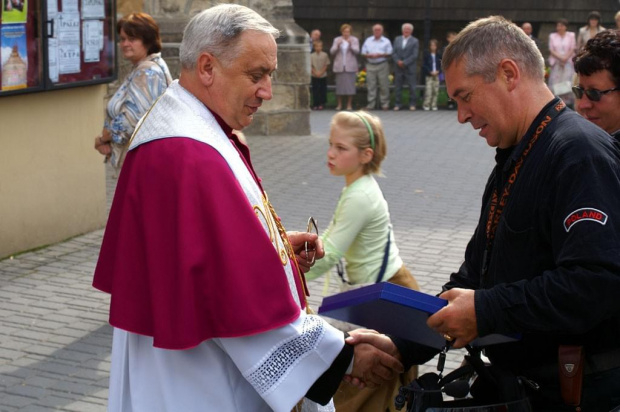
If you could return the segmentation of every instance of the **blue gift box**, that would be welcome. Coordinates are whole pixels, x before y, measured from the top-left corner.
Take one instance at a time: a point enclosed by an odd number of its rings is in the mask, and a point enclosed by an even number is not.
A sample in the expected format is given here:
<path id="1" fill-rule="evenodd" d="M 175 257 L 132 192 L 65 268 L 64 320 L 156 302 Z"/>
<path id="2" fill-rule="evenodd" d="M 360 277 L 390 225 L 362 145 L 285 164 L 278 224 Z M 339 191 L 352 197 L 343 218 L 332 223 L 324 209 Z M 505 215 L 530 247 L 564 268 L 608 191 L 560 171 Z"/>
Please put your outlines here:
<path id="1" fill-rule="evenodd" d="M 318 312 L 320 315 L 344 321 L 422 344 L 439 349 L 443 348 L 445 341 L 443 337 L 428 327 L 426 323 L 428 317 L 447 305 L 447 300 L 431 295 L 386 282 L 382 282 L 341 293 L 324 298 Z M 471 343 L 475 346 L 485 346 L 497 343 L 502 343 L 516 340 L 518 338 L 495 334 L 479 338 Z"/>

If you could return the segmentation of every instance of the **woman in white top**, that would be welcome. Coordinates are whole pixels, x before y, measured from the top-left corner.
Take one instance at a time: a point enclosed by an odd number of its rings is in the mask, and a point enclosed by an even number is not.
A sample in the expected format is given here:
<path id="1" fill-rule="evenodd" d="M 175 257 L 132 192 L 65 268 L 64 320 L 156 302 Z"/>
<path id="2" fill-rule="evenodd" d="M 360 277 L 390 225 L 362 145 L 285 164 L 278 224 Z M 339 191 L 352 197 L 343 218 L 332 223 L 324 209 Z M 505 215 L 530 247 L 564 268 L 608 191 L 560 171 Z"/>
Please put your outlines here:
<path id="1" fill-rule="evenodd" d="M 578 51 L 582 49 L 585 45 L 589 39 L 593 38 L 598 33 L 606 29 L 600 25 L 601 16 L 598 11 L 591 11 L 588 16 L 588 24 L 580 28 L 578 33 L 576 50 Z"/>
<path id="2" fill-rule="evenodd" d="M 567 19 L 559 19 L 556 25 L 556 32 L 550 34 L 549 39 L 549 52 L 550 50 L 549 62 L 551 69 L 548 84 L 553 93 L 557 95 L 563 99 L 566 104 L 573 105 L 574 99 L 571 88 L 574 74 L 574 68 L 572 59 L 575 54 L 576 41 L 574 32 L 567 31 L 568 23 Z"/>

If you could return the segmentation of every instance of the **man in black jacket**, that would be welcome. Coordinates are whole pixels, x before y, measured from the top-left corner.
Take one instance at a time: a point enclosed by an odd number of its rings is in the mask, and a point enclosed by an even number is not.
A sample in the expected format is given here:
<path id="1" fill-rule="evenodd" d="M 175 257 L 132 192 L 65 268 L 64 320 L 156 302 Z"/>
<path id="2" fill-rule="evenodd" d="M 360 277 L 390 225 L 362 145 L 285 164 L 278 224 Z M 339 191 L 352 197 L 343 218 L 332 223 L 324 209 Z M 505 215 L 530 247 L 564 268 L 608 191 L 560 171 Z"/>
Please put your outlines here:
<path id="1" fill-rule="evenodd" d="M 444 286 L 442 296 L 449 304 L 429 318 L 427 325 L 454 342 L 454 348 L 464 347 L 476 338 L 495 333 L 521 335 L 520 341 L 489 346 L 484 350 L 493 365 L 536 382 L 541 388 L 529 394 L 534 410 L 576 410 L 566 405 L 570 396 L 578 398 L 576 390 L 562 397 L 560 368 L 572 373 L 583 372 L 582 395 L 576 401 L 585 410 L 607 411 L 620 404 L 620 186 L 620 153 L 607 133 L 568 109 L 559 98 L 555 98 L 544 83 L 544 61 L 538 49 L 517 26 L 501 17 L 495 16 L 471 22 L 447 48 L 442 59 L 448 94 L 458 104 L 458 122 L 470 123 L 496 152 L 496 165 L 486 185 L 478 225 L 467 247 L 463 264 Z M 395 339 L 396 347 L 382 335 L 359 334 L 352 340 L 372 342 L 389 352 L 400 355 L 405 363 L 423 362 L 434 354 L 415 345 Z M 582 349 L 586 362 L 559 362 L 558 352 L 569 346 Z"/>

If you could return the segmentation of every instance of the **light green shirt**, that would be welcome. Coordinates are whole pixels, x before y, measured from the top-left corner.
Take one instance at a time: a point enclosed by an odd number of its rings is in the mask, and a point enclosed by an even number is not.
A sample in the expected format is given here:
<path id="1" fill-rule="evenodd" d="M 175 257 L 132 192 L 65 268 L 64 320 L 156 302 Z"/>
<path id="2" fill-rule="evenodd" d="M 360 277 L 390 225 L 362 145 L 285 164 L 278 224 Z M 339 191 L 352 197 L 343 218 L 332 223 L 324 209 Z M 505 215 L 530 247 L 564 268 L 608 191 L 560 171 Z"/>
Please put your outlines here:
<path id="1" fill-rule="evenodd" d="M 382 280 L 385 281 L 391 278 L 403 265 L 391 228 L 388 205 L 377 182 L 372 175 L 365 175 L 343 189 L 333 217 L 327 229 L 321 236 L 325 250 L 325 257 L 317 261 L 311 270 L 305 275 L 308 280 L 316 279 L 327 272 L 338 263 L 339 259 L 343 257 L 346 261 L 346 271 L 349 281 L 353 284 L 374 283 L 378 276 L 382 263 L 389 233 L 391 240 L 387 267 Z"/>

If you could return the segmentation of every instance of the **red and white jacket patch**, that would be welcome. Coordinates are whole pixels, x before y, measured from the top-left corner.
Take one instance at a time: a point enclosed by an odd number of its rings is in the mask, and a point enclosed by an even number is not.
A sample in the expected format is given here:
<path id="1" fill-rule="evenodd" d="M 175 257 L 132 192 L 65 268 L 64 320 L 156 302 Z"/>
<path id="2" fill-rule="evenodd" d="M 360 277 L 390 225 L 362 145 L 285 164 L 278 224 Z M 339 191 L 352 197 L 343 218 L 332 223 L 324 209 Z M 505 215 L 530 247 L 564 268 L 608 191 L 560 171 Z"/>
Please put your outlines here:
<path id="1" fill-rule="evenodd" d="M 608 218 L 607 214 L 599 210 L 592 208 L 582 208 L 576 210 L 572 212 L 565 218 L 564 222 L 564 227 L 567 233 L 572 227 L 572 226 L 579 222 L 588 220 L 597 222 L 602 225 L 606 224 Z"/>

